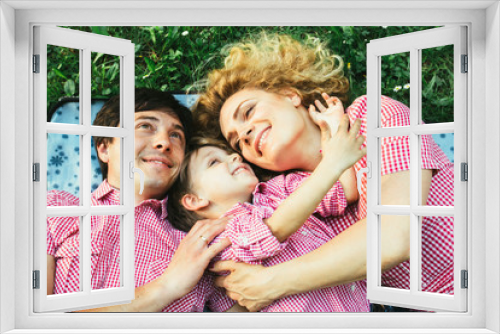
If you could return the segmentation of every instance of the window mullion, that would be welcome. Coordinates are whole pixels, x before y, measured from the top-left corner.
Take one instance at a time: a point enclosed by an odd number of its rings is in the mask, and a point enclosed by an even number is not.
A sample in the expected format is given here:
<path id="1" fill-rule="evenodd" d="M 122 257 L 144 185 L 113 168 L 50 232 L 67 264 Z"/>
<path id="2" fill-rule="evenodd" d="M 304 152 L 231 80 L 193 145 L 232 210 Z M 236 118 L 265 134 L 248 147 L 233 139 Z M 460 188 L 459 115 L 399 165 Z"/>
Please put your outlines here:
<path id="1" fill-rule="evenodd" d="M 421 174 L 420 167 L 420 159 L 419 140 L 418 135 L 411 131 L 409 136 L 410 148 L 410 260 L 410 291 L 412 294 L 417 293 L 421 278 L 419 274 L 419 268 L 421 260 L 419 222 L 419 217 L 415 215 L 414 210 L 418 205 L 421 194 L 420 185 Z M 411 86 L 410 95 L 410 129 L 413 130 L 418 123 L 421 108 L 420 67 L 420 51 L 413 47 L 410 51 L 410 82 Z"/>
<path id="2" fill-rule="evenodd" d="M 91 290 L 91 219 L 90 209 L 91 201 L 89 194 L 91 193 L 90 185 L 91 175 L 91 163 L 90 159 L 91 153 L 91 136 L 88 130 L 91 124 L 91 65 L 90 51 L 87 47 L 80 51 L 82 61 L 80 63 L 80 108 L 82 123 L 83 127 L 87 130 L 81 138 L 81 145 L 82 149 L 80 155 L 82 176 L 80 181 L 81 183 L 82 195 L 80 200 L 84 207 L 87 208 L 85 215 L 83 215 L 80 227 L 80 279 L 81 289 L 85 294 L 89 294 Z"/>

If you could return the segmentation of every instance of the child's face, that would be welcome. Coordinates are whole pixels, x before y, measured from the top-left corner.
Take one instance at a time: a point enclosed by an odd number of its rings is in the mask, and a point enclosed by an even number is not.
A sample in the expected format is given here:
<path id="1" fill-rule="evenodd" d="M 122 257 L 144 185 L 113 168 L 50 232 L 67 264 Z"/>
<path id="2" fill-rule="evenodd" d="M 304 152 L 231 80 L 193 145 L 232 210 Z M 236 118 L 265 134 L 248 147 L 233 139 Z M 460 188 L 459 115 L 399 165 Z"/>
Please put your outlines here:
<path id="1" fill-rule="evenodd" d="M 230 155 L 225 151 L 219 148 L 212 146 L 206 146 L 198 150 L 191 158 L 189 165 L 189 170 L 192 182 L 192 187 L 197 196 L 205 199 L 219 206 L 227 206 L 227 211 L 235 204 L 239 202 L 250 202 L 253 191 L 258 182 L 258 180 L 250 166 L 242 161 L 241 156 L 235 153 Z"/>

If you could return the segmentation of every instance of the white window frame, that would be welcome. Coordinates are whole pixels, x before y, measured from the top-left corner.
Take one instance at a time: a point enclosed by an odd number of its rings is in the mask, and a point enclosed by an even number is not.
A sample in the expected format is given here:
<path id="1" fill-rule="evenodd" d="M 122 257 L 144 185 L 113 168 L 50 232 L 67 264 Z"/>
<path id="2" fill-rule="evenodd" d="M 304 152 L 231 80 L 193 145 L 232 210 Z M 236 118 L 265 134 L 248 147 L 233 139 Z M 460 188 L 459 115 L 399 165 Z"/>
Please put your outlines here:
<path id="1" fill-rule="evenodd" d="M 500 146 L 499 125 L 500 91 L 500 12 L 497 1 L 430 2 L 334 1 L 214 2 L 191 2 L 169 1 L 162 2 L 104 1 L 55 2 L 45 1 L 2 1 L 0 5 L 1 74 L 0 79 L 0 138 L 1 224 L 0 331 L 16 333 L 42 333 L 45 327 L 51 333 L 70 332 L 67 328 L 87 328 L 89 333 L 120 332 L 146 332 L 146 328 L 161 329 L 165 333 L 181 332 L 178 328 L 186 328 L 183 333 L 200 333 L 210 329 L 214 333 L 251 332 L 296 333 L 339 333 L 343 332 L 362 333 L 414 332 L 417 327 L 421 333 L 494 333 L 500 331 L 499 275 L 500 269 L 499 260 L 500 180 L 498 171 L 500 152 L 488 148 Z M 32 95 L 30 78 L 31 32 L 34 24 L 81 25 L 378 25 L 439 25 L 464 24 L 469 27 L 470 76 L 468 134 L 470 158 L 469 173 L 471 185 L 468 219 L 474 227 L 469 230 L 469 266 L 468 313 L 449 313 L 427 314 L 275 314 L 271 315 L 251 314 L 146 314 L 33 314 L 31 279 L 32 262 L 28 261 L 32 241 L 30 227 L 33 213 L 25 208 L 33 206 L 28 199 L 32 195 L 31 170 L 32 106 L 26 97 Z M 15 110 L 15 129 L 11 128 L 12 110 Z M 129 9 L 135 7 L 150 8 L 141 10 Z M 6 208 L 16 207 L 14 213 Z"/>
<path id="2" fill-rule="evenodd" d="M 127 303 L 135 298 L 134 257 L 134 230 L 135 190 L 133 169 L 134 165 L 134 121 L 135 49 L 133 44 L 127 40 L 50 26 L 34 26 L 34 53 L 39 56 L 39 73 L 33 74 L 34 104 L 34 162 L 39 164 L 39 180 L 33 184 L 34 202 L 34 270 L 39 271 L 39 288 L 34 290 L 34 312 L 67 311 L 86 309 L 94 307 Z M 47 295 L 47 258 L 46 253 L 47 217 L 73 217 L 79 216 L 79 255 L 80 260 L 79 273 L 80 291 L 72 293 Z M 47 45 L 52 45 L 79 50 L 79 86 L 80 124 L 69 124 L 47 122 L 47 72 Z M 80 205 L 67 207 L 47 207 L 47 135 L 52 133 L 78 135 L 81 148 L 79 158 Z M 91 216 L 120 215 L 120 286 L 106 289 L 92 290 L 91 275 Z M 120 127 L 93 126 L 91 118 L 91 71 L 92 51 L 119 57 L 120 73 L 119 81 L 120 97 Z M 111 206 L 92 206 L 91 201 L 91 141 L 94 136 L 113 138 L 120 141 L 120 204 Z"/>
<path id="3" fill-rule="evenodd" d="M 456 25 L 373 40 L 367 46 L 367 107 L 368 111 L 367 124 L 367 164 L 372 167 L 367 182 L 367 201 L 368 205 L 367 226 L 367 296 L 370 302 L 433 311 L 441 310 L 462 312 L 467 309 L 466 301 L 467 290 L 461 288 L 461 271 L 467 269 L 467 240 L 466 236 L 467 220 L 467 182 L 461 180 L 461 163 L 467 163 L 466 145 L 467 85 L 467 73 L 462 73 L 461 56 L 467 54 L 466 27 Z M 421 291 L 422 273 L 422 240 L 420 219 L 425 216 L 453 216 L 454 226 L 454 257 L 454 295 L 429 293 Z M 453 45 L 454 81 L 453 89 L 454 103 L 453 108 L 454 122 L 431 124 L 422 124 L 422 50 L 447 45 Z M 454 205 L 449 207 L 428 206 L 421 202 L 421 136 L 441 133 L 454 133 Z M 382 215 L 407 215 L 410 219 L 410 285 L 409 290 L 381 286 L 381 231 L 379 227 Z M 409 53 L 411 90 L 410 94 L 410 122 L 409 126 L 382 127 L 381 120 L 381 60 L 383 56 L 405 53 Z M 408 136 L 410 155 L 410 201 L 409 205 L 381 205 L 381 145 L 382 137 Z"/>

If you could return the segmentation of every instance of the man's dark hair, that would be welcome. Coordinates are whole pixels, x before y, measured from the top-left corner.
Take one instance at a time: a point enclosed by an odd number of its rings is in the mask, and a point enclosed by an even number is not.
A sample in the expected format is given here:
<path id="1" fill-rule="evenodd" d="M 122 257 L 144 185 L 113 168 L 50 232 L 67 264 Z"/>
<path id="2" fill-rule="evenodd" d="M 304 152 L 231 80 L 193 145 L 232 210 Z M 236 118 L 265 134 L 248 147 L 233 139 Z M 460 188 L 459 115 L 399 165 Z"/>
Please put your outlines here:
<path id="1" fill-rule="evenodd" d="M 191 111 L 186 107 L 182 105 L 174 98 L 172 94 L 153 89 L 143 88 L 135 89 L 135 112 L 148 111 L 154 110 L 163 111 L 177 117 L 181 123 L 184 129 L 184 134 L 186 143 L 190 141 L 193 130 L 193 124 Z M 98 113 L 94 121 L 93 125 L 111 127 L 117 127 L 120 122 L 120 95 L 115 95 L 106 102 Z M 105 137 L 94 137 L 94 142 L 96 150 L 101 143 L 107 145 L 112 142 L 113 138 Z M 107 164 L 101 161 L 98 155 L 103 180 L 107 178 L 108 168 Z"/>

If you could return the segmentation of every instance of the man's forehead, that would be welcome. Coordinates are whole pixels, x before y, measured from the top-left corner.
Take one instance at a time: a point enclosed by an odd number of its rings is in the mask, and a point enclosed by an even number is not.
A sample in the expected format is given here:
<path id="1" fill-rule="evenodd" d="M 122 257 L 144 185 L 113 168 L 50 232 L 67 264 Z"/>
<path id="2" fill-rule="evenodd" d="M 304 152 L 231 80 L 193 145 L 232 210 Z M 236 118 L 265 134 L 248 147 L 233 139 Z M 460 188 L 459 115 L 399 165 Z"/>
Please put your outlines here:
<path id="1" fill-rule="evenodd" d="M 179 118 L 173 110 L 169 108 L 165 108 L 167 109 L 161 109 L 149 110 L 139 111 L 135 112 L 135 120 L 146 118 L 155 118 L 159 120 L 167 120 L 175 124 L 182 126 L 182 124 Z"/>

